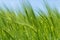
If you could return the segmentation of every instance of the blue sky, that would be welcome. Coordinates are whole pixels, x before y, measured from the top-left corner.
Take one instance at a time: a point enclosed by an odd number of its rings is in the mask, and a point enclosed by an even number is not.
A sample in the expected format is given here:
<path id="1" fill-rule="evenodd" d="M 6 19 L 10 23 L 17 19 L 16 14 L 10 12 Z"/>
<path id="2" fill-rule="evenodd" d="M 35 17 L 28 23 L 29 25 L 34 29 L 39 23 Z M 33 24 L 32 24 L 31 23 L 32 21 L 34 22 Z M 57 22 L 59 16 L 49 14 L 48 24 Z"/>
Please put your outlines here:
<path id="1" fill-rule="evenodd" d="M 0 7 L 3 7 L 3 3 L 6 4 L 6 5 L 9 9 L 11 6 L 14 10 L 21 6 L 20 3 L 22 3 L 23 0 L 18 1 L 20 0 L 0 0 Z M 44 10 L 43 1 L 41 0 L 28 0 L 31 4 L 34 9 L 40 8 L 40 9 Z M 56 7 L 60 12 L 60 0 L 47 0 L 47 1 L 51 7 Z"/>

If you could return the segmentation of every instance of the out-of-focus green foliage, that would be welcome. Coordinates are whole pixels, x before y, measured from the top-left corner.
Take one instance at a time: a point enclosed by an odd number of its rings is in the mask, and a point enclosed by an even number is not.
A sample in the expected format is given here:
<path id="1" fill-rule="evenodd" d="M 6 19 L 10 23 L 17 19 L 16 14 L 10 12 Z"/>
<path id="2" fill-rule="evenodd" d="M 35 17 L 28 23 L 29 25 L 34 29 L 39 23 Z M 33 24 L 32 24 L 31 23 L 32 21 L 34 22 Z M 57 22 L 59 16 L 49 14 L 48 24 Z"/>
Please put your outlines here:
<path id="1" fill-rule="evenodd" d="M 24 12 L 23 13 L 20 11 L 17 12 L 17 16 L 13 10 L 11 12 L 6 6 L 5 9 L 6 7 L 5 11 L 2 7 L 2 9 L 0 9 L 0 40 L 60 40 L 60 15 L 57 9 L 52 9 L 48 6 L 50 5 L 45 4 L 47 11 L 47 16 L 45 12 L 41 11 L 41 9 L 37 10 L 39 11 L 36 13 L 40 15 L 36 16 L 34 11 L 30 4 L 28 2 L 25 6 L 25 3 L 23 6 Z"/>

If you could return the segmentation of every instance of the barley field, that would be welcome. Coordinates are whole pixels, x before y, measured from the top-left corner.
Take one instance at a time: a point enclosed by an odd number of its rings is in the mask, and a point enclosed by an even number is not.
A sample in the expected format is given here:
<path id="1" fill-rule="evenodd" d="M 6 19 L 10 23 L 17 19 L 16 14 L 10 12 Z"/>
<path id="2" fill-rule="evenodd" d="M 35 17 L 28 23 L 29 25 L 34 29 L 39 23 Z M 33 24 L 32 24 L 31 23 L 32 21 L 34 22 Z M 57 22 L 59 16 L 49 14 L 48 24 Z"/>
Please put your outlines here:
<path id="1" fill-rule="evenodd" d="M 15 13 L 15 11 L 14 10 L 9 10 L 6 6 L 4 6 L 5 7 L 5 9 L 4 8 L 0 8 L 0 40 L 60 40 L 60 14 L 59 11 L 55 7 L 54 9 L 51 9 L 51 7 L 49 5 L 45 3 L 45 6 L 47 11 L 46 13 L 40 9 L 37 10 L 37 13 L 38 15 L 37 16 L 32 7 L 29 3 L 22 4 L 24 6 L 22 7 L 24 11 L 22 12 L 18 9 L 18 11 Z M 26 4 L 26 5 L 25 5 Z"/>

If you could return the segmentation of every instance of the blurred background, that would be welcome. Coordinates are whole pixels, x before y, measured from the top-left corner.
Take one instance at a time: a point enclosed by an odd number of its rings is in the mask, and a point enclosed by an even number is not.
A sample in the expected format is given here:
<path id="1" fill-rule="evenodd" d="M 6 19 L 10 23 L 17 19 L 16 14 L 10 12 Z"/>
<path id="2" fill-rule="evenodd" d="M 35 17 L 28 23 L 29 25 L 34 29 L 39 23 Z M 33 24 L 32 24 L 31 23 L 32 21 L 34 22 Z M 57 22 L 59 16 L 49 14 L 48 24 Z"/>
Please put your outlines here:
<path id="1" fill-rule="evenodd" d="M 21 10 L 21 4 L 22 4 L 24 0 L 0 0 L 0 9 L 2 6 L 3 8 L 5 4 L 9 9 L 11 9 L 15 10 L 19 7 Z M 32 6 L 34 10 L 35 9 L 39 8 L 44 11 L 45 11 L 44 6 L 43 0 L 28 0 Z M 44 0 L 49 3 L 49 4 L 52 8 L 56 7 L 59 11 L 60 13 L 60 0 Z"/>

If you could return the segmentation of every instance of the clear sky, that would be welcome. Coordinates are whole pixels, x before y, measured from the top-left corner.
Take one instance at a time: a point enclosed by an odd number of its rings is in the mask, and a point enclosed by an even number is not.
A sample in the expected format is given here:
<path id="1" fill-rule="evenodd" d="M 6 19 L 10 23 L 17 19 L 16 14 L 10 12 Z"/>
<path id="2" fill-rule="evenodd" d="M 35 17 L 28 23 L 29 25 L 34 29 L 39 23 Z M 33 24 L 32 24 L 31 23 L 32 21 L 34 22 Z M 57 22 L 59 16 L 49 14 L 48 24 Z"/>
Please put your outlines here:
<path id="1" fill-rule="evenodd" d="M 0 0 L 0 7 L 3 7 L 3 2 L 9 9 L 11 6 L 14 10 L 21 6 L 20 3 L 22 3 L 23 0 L 18 1 L 20 0 Z M 29 1 L 34 9 L 41 8 L 43 10 L 44 10 L 43 1 L 44 0 L 29 0 Z M 51 7 L 56 7 L 60 12 L 60 0 L 47 0 L 47 1 Z"/>

